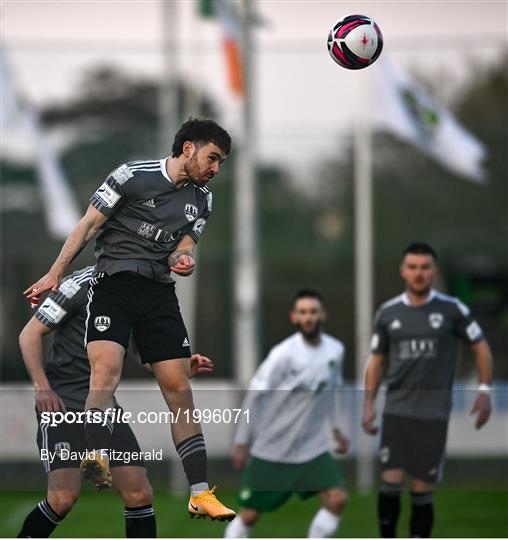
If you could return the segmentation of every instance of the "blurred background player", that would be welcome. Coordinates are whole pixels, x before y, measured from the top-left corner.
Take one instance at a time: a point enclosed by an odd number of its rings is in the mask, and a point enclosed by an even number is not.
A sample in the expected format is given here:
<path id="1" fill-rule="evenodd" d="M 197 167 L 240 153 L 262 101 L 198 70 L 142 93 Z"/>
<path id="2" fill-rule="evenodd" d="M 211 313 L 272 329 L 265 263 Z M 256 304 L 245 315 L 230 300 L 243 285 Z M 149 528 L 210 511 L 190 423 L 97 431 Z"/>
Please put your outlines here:
<path id="1" fill-rule="evenodd" d="M 308 533 L 309 537 L 331 537 L 337 530 L 347 498 L 339 466 L 329 453 L 329 422 L 333 428 L 338 453 L 347 453 L 349 442 L 338 426 L 338 412 L 337 391 L 342 382 L 344 347 L 340 341 L 321 331 L 326 315 L 321 296 L 313 290 L 302 290 L 295 296 L 290 318 L 298 331 L 274 347 L 252 378 L 242 410 L 249 410 L 250 418 L 239 425 L 235 438 L 233 462 L 237 469 L 245 468 L 239 498 L 241 509 L 238 516 L 227 526 L 225 538 L 246 538 L 262 513 L 279 508 L 296 492 L 304 499 L 319 492 L 322 506 L 312 521 Z"/>
<path id="2" fill-rule="evenodd" d="M 68 237 L 59 255 L 47 274 L 24 292 L 30 300 L 49 290 L 56 291 L 65 269 L 87 242 L 99 232 L 96 244 L 97 271 L 90 285 L 85 340 L 91 367 L 90 389 L 85 408 L 106 418 L 106 411 L 113 407 L 113 394 L 120 380 L 125 352 L 132 332 L 143 363 L 150 364 L 168 406 L 177 420 L 170 425 L 173 440 L 183 465 L 191 490 L 188 510 L 191 514 L 219 519 L 232 519 L 235 513 L 220 502 L 208 486 L 206 446 L 200 426 L 192 414 L 194 404 L 186 366 L 191 355 L 189 339 L 180 311 L 171 272 L 187 277 L 195 270 L 194 249 L 212 211 L 212 196 L 206 185 L 219 171 L 220 165 L 231 151 L 231 139 L 228 133 L 211 119 L 190 119 L 181 126 L 175 136 L 171 157 L 158 160 L 126 163 L 114 170 L 92 196 L 86 213 Z M 111 439 L 111 429 L 107 421 L 102 424 L 88 422 L 85 426 L 88 449 L 94 452 L 80 464 L 84 476 L 105 487 L 111 485 L 108 451 Z"/>
<path id="3" fill-rule="evenodd" d="M 383 304 L 375 316 L 371 352 L 365 374 L 365 398 L 363 420 L 363 429 L 370 434 L 375 434 L 375 399 L 384 374 L 387 386 L 386 402 L 383 413 L 382 431 L 379 458 L 383 469 L 378 499 L 378 514 L 380 534 L 384 537 L 395 537 L 400 508 L 400 499 L 406 472 L 411 478 L 411 494 L 412 508 L 409 537 L 429 537 L 433 526 L 433 496 L 434 484 L 439 481 L 442 469 L 451 404 L 451 392 L 458 356 L 457 341 L 461 340 L 469 346 L 476 360 L 479 382 L 478 394 L 472 410 L 476 417 L 476 429 L 481 428 L 487 421 L 491 413 L 490 388 L 492 377 L 492 360 L 489 347 L 481 329 L 466 306 L 457 299 L 437 292 L 430 287 L 437 275 L 436 252 L 428 245 L 414 242 L 404 250 L 400 272 L 405 284 L 405 292 Z"/>
<path id="4" fill-rule="evenodd" d="M 83 423 L 62 423 L 56 426 L 52 426 L 42 421 L 40 413 L 45 412 L 83 411 L 89 388 L 90 368 L 83 342 L 84 337 L 88 286 L 93 274 L 94 267 L 90 266 L 65 277 L 57 291 L 50 294 L 21 332 L 19 341 L 23 359 L 34 386 L 38 425 L 37 442 L 40 451 L 50 451 L 58 454 L 54 460 L 42 460 L 48 479 L 47 497 L 34 508 L 25 520 L 18 537 L 48 537 L 60 522 L 70 511 L 80 496 L 81 485 L 80 460 L 65 459 L 65 454 L 60 457 L 60 452 L 82 452 L 86 450 L 86 441 Z M 143 462 L 139 460 L 130 460 L 128 464 L 118 461 L 111 461 L 111 471 L 114 486 L 125 504 L 125 524 L 127 537 L 156 537 L 155 515 L 152 506 L 152 491 Z M 116 422 L 114 427 L 110 448 L 123 452 L 140 452 L 139 444 L 128 423 Z M 209 359 L 200 355 L 193 355 L 189 368 L 191 375 L 212 372 L 213 364 Z M 54 332 L 52 345 L 49 352 L 48 361 L 44 364 L 44 337 Z"/>

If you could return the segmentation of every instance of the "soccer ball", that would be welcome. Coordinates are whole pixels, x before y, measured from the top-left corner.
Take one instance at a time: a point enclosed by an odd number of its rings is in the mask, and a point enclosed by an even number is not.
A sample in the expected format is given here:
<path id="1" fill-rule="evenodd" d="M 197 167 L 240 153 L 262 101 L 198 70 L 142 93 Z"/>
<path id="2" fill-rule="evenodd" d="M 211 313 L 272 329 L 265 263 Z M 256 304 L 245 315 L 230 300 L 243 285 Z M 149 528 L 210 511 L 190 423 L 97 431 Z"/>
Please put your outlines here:
<path id="1" fill-rule="evenodd" d="M 362 15 L 350 15 L 341 18 L 336 21 L 329 33 L 328 40 L 328 50 L 333 60 L 343 67 L 354 70 L 362 69 L 370 65 L 378 58 L 381 53 L 383 45 L 383 40 L 381 32 L 378 26 L 373 20 L 366 16 Z"/>

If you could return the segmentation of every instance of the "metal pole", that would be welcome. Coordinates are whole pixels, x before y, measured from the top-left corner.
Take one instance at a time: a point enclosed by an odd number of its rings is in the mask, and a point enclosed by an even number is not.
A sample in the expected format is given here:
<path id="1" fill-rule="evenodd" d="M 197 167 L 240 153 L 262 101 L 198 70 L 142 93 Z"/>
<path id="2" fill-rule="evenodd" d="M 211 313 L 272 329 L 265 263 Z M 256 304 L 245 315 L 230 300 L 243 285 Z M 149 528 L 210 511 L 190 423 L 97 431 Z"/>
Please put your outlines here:
<path id="1" fill-rule="evenodd" d="M 253 46 L 251 31 L 253 4 L 253 0 L 244 0 L 242 22 L 242 56 L 245 93 L 243 99 L 240 122 L 241 126 L 240 140 L 235 143 L 236 151 L 234 201 L 234 318 L 233 367 L 236 381 L 240 387 L 246 387 L 256 368 L 259 356 L 258 331 L 259 309 L 259 260 L 257 226 L 257 190 L 255 174 L 255 153 L 256 149 L 253 107 L 253 87 L 254 83 Z"/>
<path id="2" fill-rule="evenodd" d="M 177 18 L 179 1 L 169 0 L 161 0 L 162 46 L 162 76 L 159 106 L 160 110 L 159 153 L 161 157 L 170 155 L 174 136 L 182 121 L 179 105 L 178 88 L 179 79 L 178 75 L 179 71 L 178 60 L 179 51 Z M 191 277 L 182 277 L 174 276 L 178 295 L 179 303 L 185 321 L 191 344 L 195 343 L 196 298 L 198 273 L 197 269 Z"/>
<path id="3" fill-rule="evenodd" d="M 355 199 L 355 297 L 356 369 L 356 400 L 357 452 L 357 488 L 361 491 L 367 491 L 372 488 L 374 472 L 372 454 L 372 441 L 362 431 L 360 424 L 363 397 L 362 392 L 364 367 L 369 354 L 369 348 L 373 308 L 373 284 L 372 197 L 372 141 L 371 128 L 369 120 L 370 99 L 369 92 L 371 84 L 361 85 L 365 94 L 364 99 L 359 99 L 360 110 L 358 112 L 354 143 Z M 363 73 L 366 77 L 370 83 L 370 73 Z"/>
<path id="4" fill-rule="evenodd" d="M 171 0 L 161 0 L 162 48 L 162 77 L 159 98 L 159 154 L 162 158 L 171 154 L 172 141 L 181 121 L 179 112 L 178 93 L 178 51 L 177 28 L 177 12 L 178 2 Z M 192 345 L 192 341 L 194 330 L 194 312 L 193 308 L 194 296 L 194 284 L 188 280 L 193 278 L 178 278 L 176 286 L 179 302 Z M 187 492 L 188 484 L 179 458 L 169 459 L 169 486 L 172 491 Z"/>

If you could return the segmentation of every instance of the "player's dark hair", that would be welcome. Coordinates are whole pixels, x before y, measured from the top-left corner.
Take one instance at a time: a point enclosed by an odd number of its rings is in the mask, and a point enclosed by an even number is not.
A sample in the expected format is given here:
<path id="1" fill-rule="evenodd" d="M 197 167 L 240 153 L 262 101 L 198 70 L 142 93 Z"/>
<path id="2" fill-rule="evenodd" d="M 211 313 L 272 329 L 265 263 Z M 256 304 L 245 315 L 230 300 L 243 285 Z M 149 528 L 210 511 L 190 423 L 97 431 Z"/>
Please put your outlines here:
<path id="1" fill-rule="evenodd" d="M 214 121 L 209 119 L 190 118 L 182 124 L 175 136 L 172 148 L 172 157 L 179 157 L 183 151 L 183 146 L 186 141 L 191 141 L 197 145 L 201 144 L 204 145 L 209 143 L 213 143 L 223 150 L 226 155 L 230 153 L 231 149 L 231 137 L 225 130 Z"/>
<path id="2" fill-rule="evenodd" d="M 407 246 L 404 250 L 402 255 L 403 259 L 407 254 L 430 255 L 437 261 L 437 254 L 435 250 L 429 245 L 424 243 L 416 242 Z"/>
<path id="3" fill-rule="evenodd" d="M 293 298 L 293 307 L 297 302 L 297 301 L 303 298 L 312 298 L 318 300 L 322 305 L 323 303 L 323 299 L 321 295 L 317 291 L 310 289 L 302 289 L 296 293 Z"/>

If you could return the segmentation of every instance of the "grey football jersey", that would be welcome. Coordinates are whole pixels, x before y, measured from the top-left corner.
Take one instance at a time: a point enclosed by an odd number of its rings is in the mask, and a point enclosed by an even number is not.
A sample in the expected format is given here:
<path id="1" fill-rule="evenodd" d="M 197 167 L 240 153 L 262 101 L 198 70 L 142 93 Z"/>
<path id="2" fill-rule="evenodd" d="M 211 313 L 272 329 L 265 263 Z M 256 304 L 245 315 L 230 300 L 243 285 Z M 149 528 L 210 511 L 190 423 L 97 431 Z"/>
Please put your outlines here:
<path id="1" fill-rule="evenodd" d="M 122 271 L 131 271 L 160 282 L 172 282 L 168 265 L 168 257 L 185 234 L 197 242 L 212 211 L 212 193 L 205 187 L 200 187 L 190 182 L 177 190 L 167 174 L 165 158 L 161 160 L 130 162 L 115 169 L 91 197 L 90 201 L 92 205 L 109 218 L 100 230 L 96 243 L 97 271 L 104 272 L 110 275 Z"/>
<path id="2" fill-rule="evenodd" d="M 84 344 L 87 297 L 89 282 L 93 275 L 94 267 L 90 266 L 64 278 L 57 292 L 49 295 L 36 311 L 35 318 L 54 331 L 52 346 L 50 350 L 45 370 L 52 389 L 60 396 L 67 407 L 83 410 L 89 389 L 90 368 Z"/>
<path id="3" fill-rule="evenodd" d="M 386 375 L 387 392 L 384 413 L 423 419 L 447 420 L 451 409 L 451 392 L 458 354 L 458 339 L 470 345 L 484 338 L 480 327 L 472 317 L 468 308 L 457 299 L 432 290 L 427 302 L 420 306 L 411 306 L 405 293 L 383 304 L 376 313 L 371 348 L 372 353 L 388 356 L 389 363 Z"/>

